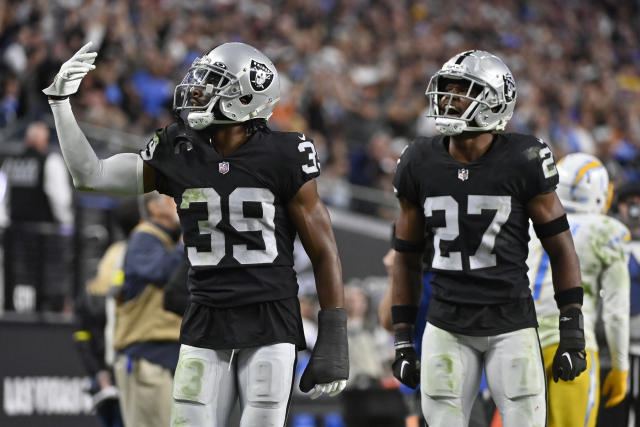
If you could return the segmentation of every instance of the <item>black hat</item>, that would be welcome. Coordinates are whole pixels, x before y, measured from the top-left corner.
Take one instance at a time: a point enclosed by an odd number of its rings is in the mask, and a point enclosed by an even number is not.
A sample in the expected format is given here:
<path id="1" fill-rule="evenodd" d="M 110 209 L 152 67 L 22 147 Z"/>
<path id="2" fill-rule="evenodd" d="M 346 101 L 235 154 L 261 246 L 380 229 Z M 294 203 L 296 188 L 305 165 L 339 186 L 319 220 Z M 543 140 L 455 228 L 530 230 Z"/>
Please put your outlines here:
<path id="1" fill-rule="evenodd" d="M 640 181 L 631 180 L 626 182 L 619 187 L 616 192 L 617 198 L 619 202 L 627 198 L 628 197 L 636 195 L 640 195 Z"/>

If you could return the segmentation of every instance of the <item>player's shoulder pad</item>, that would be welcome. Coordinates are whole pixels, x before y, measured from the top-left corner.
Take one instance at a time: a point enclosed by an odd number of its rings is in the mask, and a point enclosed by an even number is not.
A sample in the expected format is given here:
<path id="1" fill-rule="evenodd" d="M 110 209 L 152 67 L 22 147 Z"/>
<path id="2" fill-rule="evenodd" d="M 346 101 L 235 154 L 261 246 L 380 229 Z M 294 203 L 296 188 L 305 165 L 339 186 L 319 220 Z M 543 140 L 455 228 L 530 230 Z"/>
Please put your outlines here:
<path id="1" fill-rule="evenodd" d="M 193 136 L 185 126 L 175 121 L 163 128 L 156 129 L 151 139 L 140 153 L 143 160 L 150 160 L 162 153 L 161 155 L 167 155 L 171 153 L 175 154 L 179 154 L 185 151 L 189 151 L 193 148 L 193 144 L 192 140 Z"/>
<path id="2" fill-rule="evenodd" d="M 533 160 L 537 161 L 540 157 L 540 150 L 546 149 L 550 149 L 545 141 L 532 135 L 517 133 L 507 133 L 503 134 L 506 139 L 507 149 L 511 155 L 517 155 L 522 160 L 526 162 Z"/>
<path id="3" fill-rule="evenodd" d="M 398 163 L 410 163 L 414 159 L 419 159 L 423 160 L 429 157 L 438 138 L 438 136 L 433 137 L 417 137 L 409 144 L 404 148 L 399 158 Z"/>
<path id="4" fill-rule="evenodd" d="M 165 137 L 174 154 L 179 154 L 193 150 L 193 145 L 198 138 L 195 134 L 194 131 L 189 128 L 182 122 L 174 122 L 164 128 Z"/>
<path id="5" fill-rule="evenodd" d="M 296 132 L 278 131 L 272 131 L 265 135 L 268 141 L 278 145 L 280 147 L 285 149 L 296 148 L 298 144 L 304 141 L 314 141 L 303 133 Z"/>
<path id="6" fill-rule="evenodd" d="M 263 137 L 263 142 L 269 146 L 268 150 L 270 150 L 281 159 L 281 168 L 292 171 L 296 176 L 301 172 L 305 178 L 314 178 L 320 174 L 320 163 L 316 149 L 312 139 L 303 133 L 294 132 L 272 131 Z"/>
<path id="7" fill-rule="evenodd" d="M 285 159 L 297 159 L 296 163 L 302 159 L 306 159 L 308 155 L 304 152 L 311 152 L 316 153 L 315 145 L 312 138 L 303 133 L 279 131 L 272 131 L 265 135 L 263 142 L 271 146 L 273 150 L 279 153 Z"/>
<path id="8" fill-rule="evenodd" d="M 619 220 L 611 216 L 601 215 L 601 220 L 597 222 L 600 234 L 606 238 L 605 244 L 609 246 L 617 246 L 631 240 L 631 235 L 629 229 Z"/>

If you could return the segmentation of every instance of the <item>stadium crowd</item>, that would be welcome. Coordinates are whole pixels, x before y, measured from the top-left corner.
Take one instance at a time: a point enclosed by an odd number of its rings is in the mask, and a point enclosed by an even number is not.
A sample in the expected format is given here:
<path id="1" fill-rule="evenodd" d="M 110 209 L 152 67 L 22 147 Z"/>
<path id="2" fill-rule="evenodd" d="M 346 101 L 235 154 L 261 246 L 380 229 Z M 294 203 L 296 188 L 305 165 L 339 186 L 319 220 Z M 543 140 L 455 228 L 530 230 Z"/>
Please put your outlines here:
<path id="1" fill-rule="evenodd" d="M 640 53 L 637 47 L 640 36 L 637 3 L 608 0 L 595 2 L 563 1 L 524 2 L 503 0 L 493 2 L 390 0 L 304 0 L 244 1 L 99 0 L 91 1 L 69 0 L 45 1 L 4 1 L 0 7 L 0 127 L 24 118 L 37 119 L 49 111 L 40 90 L 49 83 L 62 62 L 90 39 L 99 52 L 97 71 L 86 78 L 76 108 L 79 120 L 145 136 L 170 121 L 174 82 L 179 81 L 198 54 L 226 41 L 243 41 L 264 50 L 280 71 L 283 94 L 270 125 L 313 135 L 326 175 L 349 179 L 351 183 L 390 190 L 390 180 L 398 154 L 413 136 L 434 133 L 431 122 L 425 118 L 427 79 L 453 52 L 483 47 L 505 59 L 515 76 L 520 98 L 509 130 L 534 134 L 552 145 L 557 159 L 568 152 L 583 151 L 595 154 L 607 163 L 616 181 L 638 178 L 637 156 L 640 145 L 640 124 L 634 119 L 640 112 Z"/>

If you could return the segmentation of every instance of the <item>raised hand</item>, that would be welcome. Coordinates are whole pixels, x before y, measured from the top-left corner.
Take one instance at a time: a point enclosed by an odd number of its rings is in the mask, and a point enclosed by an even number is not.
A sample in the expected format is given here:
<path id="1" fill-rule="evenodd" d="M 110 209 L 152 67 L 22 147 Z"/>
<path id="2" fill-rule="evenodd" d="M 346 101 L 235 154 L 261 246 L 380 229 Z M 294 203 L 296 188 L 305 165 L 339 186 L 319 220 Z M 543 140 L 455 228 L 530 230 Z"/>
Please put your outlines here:
<path id="1" fill-rule="evenodd" d="M 59 71 L 55 77 L 51 85 L 43 90 L 46 95 L 58 97 L 67 97 L 77 92 L 81 82 L 88 72 L 96 68 L 93 64 L 98 53 L 89 51 L 93 42 L 89 42 L 81 48 L 67 61 L 63 63 Z"/>

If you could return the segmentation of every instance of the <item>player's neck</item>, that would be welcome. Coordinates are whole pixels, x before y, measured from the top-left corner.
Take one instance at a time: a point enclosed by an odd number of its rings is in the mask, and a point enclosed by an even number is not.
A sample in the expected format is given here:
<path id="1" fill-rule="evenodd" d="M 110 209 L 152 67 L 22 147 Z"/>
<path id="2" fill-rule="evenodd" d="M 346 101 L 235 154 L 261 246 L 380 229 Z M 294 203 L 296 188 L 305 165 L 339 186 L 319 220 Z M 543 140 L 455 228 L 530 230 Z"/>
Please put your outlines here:
<path id="1" fill-rule="evenodd" d="M 486 153 L 490 147 L 493 140 L 494 135 L 490 133 L 483 133 L 479 134 L 475 133 L 464 133 L 456 136 L 451 136 L 448 148 L 450 155 L 455 159 L 461 162 L 466 163 L 471 162 L 476 160 Z"/>
<path id="2" fill-rule="evenodd" d="M 213 137 L 211 140 L 213 147 L 221 156 L 225 156 L 229 155 L 235 151 L 250 139 L 251 135 L 246 130 L 244 126 L 240 125 L 235 125 L 233 126 L 216 129 L 213 133 Z"/>

